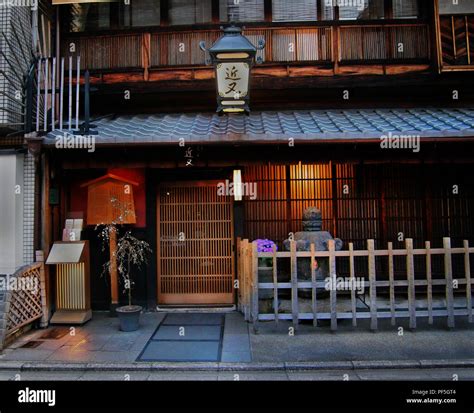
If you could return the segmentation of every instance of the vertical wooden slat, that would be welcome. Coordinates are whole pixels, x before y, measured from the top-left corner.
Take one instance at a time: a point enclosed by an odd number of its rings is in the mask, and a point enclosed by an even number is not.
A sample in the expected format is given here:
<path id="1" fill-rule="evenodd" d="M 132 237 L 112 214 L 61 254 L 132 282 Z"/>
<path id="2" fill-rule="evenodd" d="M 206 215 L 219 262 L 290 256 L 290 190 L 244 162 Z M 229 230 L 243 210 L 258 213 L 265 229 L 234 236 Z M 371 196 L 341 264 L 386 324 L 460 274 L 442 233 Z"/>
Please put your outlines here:
<path id="1" fill-rule="evenodd" d="M 415 295 L 414 272 L 414 266 L 413 243 L 413 239 L 407 238 L 405 241 L 407 253 L 406 258 L 407 279 L 408 283 L 408 294 L 409 316 L 409 329 L 416 329 L 416 306 Z"/>
<path id="2" fill-rule="evenodd" d="M 252 303 L 253 309 L 252 313 L 253 325 L 254 332 L 257 333 L 258 331 L 258 326 L 259 304 L 258 277 L 258 247 L 257 242 L 254 241 L 252 244 L 252 256 L 251 254 L 252 260 L 251 259 L 252 267 L 252 286 L 253 296 Z"/>
<path id="3" fill-rule="evenodd" d="M 60 104 L 59 111 L 59 129 L 61 130 L 63 129 L 63 125 L 64 95 L 64 72 L 65 62 L 64 57 L 61 58 L 60 73 L 60 89 L 59 106 Z"/>
<path id="4" fill-rule="evenodd" d="M 272 260 L 273 264 L 272 266 L 273 270 L 273 278 L 274 296 L 273 307 L 274 305 L 275 324 L 278 325 L 278 313 L 279 315 L 278 308 L 279 303 L 278 300 L 278 292 L 277 261 L 277 252 L 276 245 L 273 245 L 273 256 Z"/>
<path id="5" fill-rule="evenodd" d="M 369 278 L 370 300 L 370 307 L 371 321 L 370 326 L 371 330 L 377 330 L 378 326 L 377 315 L 377 308 L 376 285 L 376 273 L 374 247 L 374 240 L 370 239 L 368 242 L 368 262 Z"/>
<path id="6" fill-rule="evenodd" d="M 298 291 L 297 268 L 296 243 L 293 239 L 290 243 L 291 261 L 291 300 L 292 314 L 293 326 L 296 332 L 298 326 L 299 305 L 298 302 Z"/>
<path id="7" fill-rule="evenodd" d="M 469 246 L 469 240 L 464 240 L 463 244 L 465 252 L 464 255 L 465 277 L 466 281 L 466 301 L 468 312 L 468 320 L 471 324 L 473 322 L 472 305 L 472 297 L 471 293 L 472 289 L 471 280 L 470 261 Z"/>
<path id="8" fill-rule="evenodd" d="M 49 59 L 45 59 L 45 64 L 44 71 L 45 69 L 44 78 L 44 129 L 46 132 L 48 129 L 48 109 L 49 77 Z"/>
<path id="9" fill-rule="evenodd" d="M 353 243 L 349 243 L 349 267 L 351 283 L 352 286 L 351 291 L 351 298 L 352 320 L 352 326 L 355 327 L 357 326 L 357 317 L 356 300 L 355 281 L 354 248 Z"/>
<path id="10" fill-rule="evenodd" d="M 452 264 L 451 249 L 451 241 L 449 237 L 443 238 L 444 258 L 444 265 L 446 284 L 446 300 L 448 316 L 447 325 L 448 323 L 448 328 L 454 328 L 455 324 L 454 317 L 454 307 L 453 284 Z"/>
<path id="11" fill-rule="evenodd" d="M 391 322 L 391 326 L 395 326 L 396 322 L 395 303 L 395 299 L 394 276 L 394 271 L 393 248 L 393 243 L 388 241 L 388 257 L 389 279 L 389 292 L 390 300 Z"/>
<path id="12" fill-rule="evenodd" d="M 69 56 L 69 72 L 68 81 L 69 85 L 68 90 L 68 127 L 70 131 L 72 128 L 72 60 L 72 56 Z"/>
<path id="13" fill-rule="evenodd" d="M 336 276 L 336 258 L 334 254 L 335 252 L 335 241 L 332 239 L 328 241 L 329 259 L 329 276 L 331 280 L 330 297 L 331 324 L 331 330 L 336 332 L 337 328 L 337 299 Z"/>
<path id="14" fill-rule="evenodd" d="M 317 299 L 316 276 L 316 270 L 315 247 L 314 243 L 311 243 L 310 249 L 311 253 L 311 270 L 312 292 L 312 302 L 313 322 L 313 326 L 317 327 Z"/>
<path id="15" fill-rule="evenodd" d="M 81 57 L 77 55 L 76 64 L 76 97 L 75 124 L 75 128 L 79 130 L 79 116 L 80 96 L 80 73 Z"/>
<path id="16" fill-rule="evenodd" d="M 52 107 L 51 114 L 52 117 L 51 122 L 51 130 L 54 131 L 55 129 L 55 118 L 56 112 L 55 114 L 56 106 L 56 59 L 54 56 L 52 59 L 52 84 L 51 88 L 52 92 L 52 99 L 51 103 Z"/>
<path id="17" fill-rule="evenodd" d="M 428 310 L 428 322 L 431 326 L 433 323 L 433 313 L 432 280 L 431 257 L 431 245 L 430 241 L 426 241 L 425 244 L 426 254 L 425 258 L 426 266 L 427 290 Z"/>
<path id="18" fill-rule="evenodd" d="M 39 131 L 40 123 L 40 106 L 41 86 L 41 80 L 42 60 L 40 59 L 38 60 L 37 73 L 37 85 L 36 106 L 36 131 Z"/>

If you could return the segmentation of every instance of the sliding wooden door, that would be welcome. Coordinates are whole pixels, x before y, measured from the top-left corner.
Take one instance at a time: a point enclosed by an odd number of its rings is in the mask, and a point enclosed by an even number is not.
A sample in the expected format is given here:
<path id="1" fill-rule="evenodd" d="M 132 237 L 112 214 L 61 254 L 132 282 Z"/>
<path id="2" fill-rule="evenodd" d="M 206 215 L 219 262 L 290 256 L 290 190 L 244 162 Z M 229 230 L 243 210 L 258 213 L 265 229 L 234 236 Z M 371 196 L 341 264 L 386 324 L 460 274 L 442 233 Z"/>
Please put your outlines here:
<path id="1" fill-rule="evenodd" d="M 161 184 L 158 190 L 157 208 L 158 238 L 157 246 L 158 266 L 158 303 L 169 305 L 205 305 L 234 304 L 233 215 L 233 197 L 217 196 L 217 182 L 207 181 L 204 182 L 168 183 Z"/>

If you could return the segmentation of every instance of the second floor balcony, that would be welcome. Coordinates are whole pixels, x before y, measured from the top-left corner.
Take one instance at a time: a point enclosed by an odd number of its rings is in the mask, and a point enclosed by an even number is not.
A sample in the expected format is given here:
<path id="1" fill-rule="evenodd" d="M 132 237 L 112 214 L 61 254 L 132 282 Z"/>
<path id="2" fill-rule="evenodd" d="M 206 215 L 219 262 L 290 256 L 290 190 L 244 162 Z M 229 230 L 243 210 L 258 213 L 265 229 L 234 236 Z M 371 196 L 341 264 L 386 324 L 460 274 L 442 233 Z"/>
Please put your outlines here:
<path id="1" fill-rule="evenodd" d="M 245 34 L 255 45 L 261 38 L 266 41 L 266 49 L 258 53 L 264 63 L 256 69 L 255 76 L 327 76 L 351 74 L 381 75 L 428 70 L 432 62 L 433 50 L 431 38 L 432 29 L 424 5 L 415 0 L 401 2 L 397 0 L 363 0 L 364 7 L 359 10 L 335 6 L 328 6 L 329 2 L 317 0 L 298 0 L 294 2 L 275 0 L 241 0 L 240 8 L 231 10 L 234 1 L 219 0 L 197 1 L 160 0 L 152 9 L 148 9 L 122 10 L 124 6 L 102 5 L 102 15 L 98 8 L 95 14 L 89 9 L 63 11 L 63 32 L 61 38 L 61 56 L 81 56 L 81 66 L 111 81 L 170 80 L 204 80 L 213 77 L 212 70 L 205 65 L 206 57 L 199 47 L 199 42 L 204 40 L 209 47 L 221 34 L 220 26 L 232 20 L 245 27 Z M 109 20 L 114 16 L 116 21 Z"/>

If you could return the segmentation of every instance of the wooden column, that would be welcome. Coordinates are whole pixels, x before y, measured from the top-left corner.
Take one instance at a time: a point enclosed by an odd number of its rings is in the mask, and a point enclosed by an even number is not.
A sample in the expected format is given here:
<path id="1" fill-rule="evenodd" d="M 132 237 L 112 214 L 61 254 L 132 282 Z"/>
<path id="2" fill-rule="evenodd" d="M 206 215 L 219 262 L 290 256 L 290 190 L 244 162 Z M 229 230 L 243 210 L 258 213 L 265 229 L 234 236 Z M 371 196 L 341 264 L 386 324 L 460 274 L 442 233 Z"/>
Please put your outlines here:
<path id="1" fill-rule="evenodd" d="M 110 276 L 111 298 L 111 305 L 112 309 L 118 306 L 119 299 L 118 280 L 117 262 L 116 258 L 117 242 L 117 232 L 116 228 L 111 227 L 109 231 L 109 240 L 110 262 Z"/>
<path id="2" fill-rule="evenodd" d="M 336 23 L 331 26 L 332 27 L 333 39 L 332 37 L 333 43 L 333 47 L 332 51 L 333 55 L 334 70 L 334 74 L 338 74 L 339 72 L 339 25 L 337 24 L 339 19 L 339 7 L 335 5 L 334 10 L 334 19 Z"/>

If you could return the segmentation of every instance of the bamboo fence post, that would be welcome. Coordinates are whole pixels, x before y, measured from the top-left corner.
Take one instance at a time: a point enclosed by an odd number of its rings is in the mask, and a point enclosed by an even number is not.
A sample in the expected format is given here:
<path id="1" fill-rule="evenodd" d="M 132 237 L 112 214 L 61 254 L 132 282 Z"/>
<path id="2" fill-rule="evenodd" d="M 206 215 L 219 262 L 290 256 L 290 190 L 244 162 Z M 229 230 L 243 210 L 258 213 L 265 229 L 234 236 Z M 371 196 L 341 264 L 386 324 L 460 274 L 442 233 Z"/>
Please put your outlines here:
<path id="1" fill-rule="evenodd" d="M 312 293 L 312 302 L 313 322 L 313 326 L 316 327 L 317 325 L 317 293 L 316 274 L 316 270 L 315 247 L 314 243 L 311 243 L 310 249 L 311 255 L 311 271 Z"/>
<path id="2" fill-rule="evenodd" d="M 414 272 L 414 266 L 413 243 L 413 239 L 407 238 L 405 241 L 407 253 L 406 258 L 407 275 L 408 287 L 408 294 L 409 316 L 409 329 L 416 329 L 416 308 L 415 295 Z"/>
<path id="3" fill-rule="evenodd" d="M 395 303 L 395 299 L 394 276 L 394 271 L 393 248 L 393 243 L 388 241 L 388 256 L 389 278 L 389 288 L 390 302 L 391 322 L 391 326 L 395 326 L 396 322 Z"/>
<path id="4" fill-rule="evenodd" d="M 426 254 L 425 259 L 426 267 L 427 289 L 428 311 L 428 322 L 431 326 L 433 323 L 433 310 L 432 287 L 432 280 L 431 257 L 431 245 L 430 241 L 426 241 L 425 244 Z"/>
<path id="5" fill-rule="evenodd" d="M 465 270 L 466 286 L 466 300 L 468 311 L 468 320 L 471 324 L 473 322 L 472 305 L 472 298 L 471 293 L 472 289 L 471 280 L 470 263 L 469 244 L 469 240 L 464 240 L 463 244 L 465 252 L 464 257 Z"/>
<path id="6" fill-rule="evenodd" d="M 297 261 L 296 244 L 295 240 L 290 242 L 291 262 L 291 297 L 292 317 L 294 330 L 296 331 L 298 327 L 298 315 L 299 311 L 298 296 L 298 291 L 297 268 Z"/>
<path id="7" fill-rule="evenodd" d="M 370 300 L 370 308 L 371 320 L 370 327 L 373 331 L 377 330 L 378 326 L 377 314 L 376 281 L 376 275 L 375 256 L 374 251 L 375 249 L 374 244 L 374 240 L 371 238 L 368 242 L 368 262 L 369 278 Z"/>
<path id="8" fill-rule="evenodd" d="M 454 299 L 453 294 L 453 281 L 452 266 L 451 245 L 451 241 L 449 237 L 443 238 L 444 256 L 444 264 L 446 283 L 446 302 L 447 306 L 448 318 L 447 325 L 448 323 L 448 328 L 454 328 L 455 324 L 454 317 L 454 308 L 453 303 Z"/>
<path id="9" fill-rule="evenodd" d="M 254 333 L 258 333 L 259 304 L 259 295 L 258 264 L 258 249 L 257 242 L 254 241 L 252 244 L 251 264 L 252 281 L 253 293 L 252 305 L 253 309 L 252 314 Z"/>
<path id="10" fill-rule="evenodd" d="M 354 252 L 354 248 L 353 243 L 349 243 L 349 266 L 351 285 L 351 300 L 352 322 L 352 326 L 357 328 L 357 312 L 356 302 L 355 279 L 355 273 Z"/>
<path id="11" fill-rule="evenodd" d="M 337 294 L 336 271 L 336 258 L 334 254 L 335 252 L 335 240 L 328 240 L 329 260 L 329 274 L 331 282 L 330 295 L 331 324 L 331 331 L 337 331 Z"/>
<path id="12" fill-rule="evenodd" d="M 278 326 L 279 319 L 278 316 L 279 312 L 278 311 L 279 302 L 278 301 L 278 282 L 277 261 L 277 252 L 276 245 L 273 245 L 273 255 L 272 259 L 273 265 L 272 264 L 273 270 L 273 276 L 274 298 L 273 305 L 274 307 L 275 325 Z"/>

